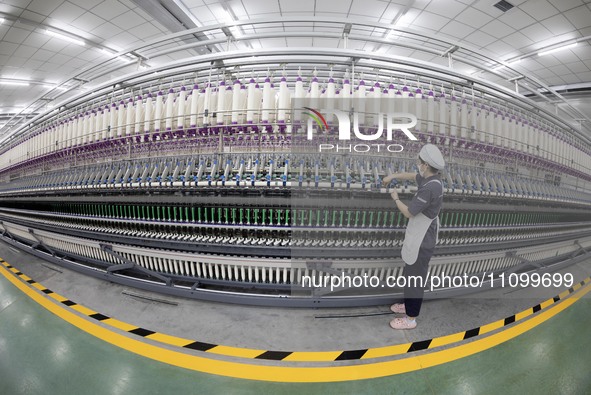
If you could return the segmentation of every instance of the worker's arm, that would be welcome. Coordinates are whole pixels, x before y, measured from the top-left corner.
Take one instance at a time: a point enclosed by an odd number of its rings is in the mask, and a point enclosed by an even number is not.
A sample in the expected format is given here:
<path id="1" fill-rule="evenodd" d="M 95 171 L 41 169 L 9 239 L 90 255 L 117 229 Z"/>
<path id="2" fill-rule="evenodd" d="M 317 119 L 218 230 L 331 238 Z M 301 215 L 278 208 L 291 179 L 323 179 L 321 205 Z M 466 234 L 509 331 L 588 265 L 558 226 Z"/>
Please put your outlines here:
<path id="1" fill-rule="evenodd" d="M 408 180 L 415 181 L 417 173 L 395 173 L 391 175 L 386 177 L 385 176 L 382 182 L 384 186 L 387 186 L 393 179 L 404 180 Z"/>
<path id="2" fill-rule="evenodd" d="M 413 217 L 413 216 L 410 212 L 407 205 L 405 204 L 399 199 L 398 194 L 396 190 L 394 190 L 391 194 L 392 199 L 394 200 L 397 207 L 404 216 L 409 219 Z"/>

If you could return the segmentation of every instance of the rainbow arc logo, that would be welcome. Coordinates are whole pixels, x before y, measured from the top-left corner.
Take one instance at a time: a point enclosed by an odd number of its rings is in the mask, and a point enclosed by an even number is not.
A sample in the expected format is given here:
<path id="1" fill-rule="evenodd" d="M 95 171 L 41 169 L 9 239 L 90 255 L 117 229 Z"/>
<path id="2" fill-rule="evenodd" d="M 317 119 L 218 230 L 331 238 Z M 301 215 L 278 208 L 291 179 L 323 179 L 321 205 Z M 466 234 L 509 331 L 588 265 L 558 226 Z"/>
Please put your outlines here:
<path id="1" fill-rule="evenodd" d="M 308 107 L 302 107 L 305 109 L 311 112 L 304 112 L 302 113 L 311 117 L 311 118 L 315 120 L 321 130 L 324 129 L 326 132 L 328 129 L 328 125 L 326 120 L 322 114 L 318 111 L 312 108 Z"/>

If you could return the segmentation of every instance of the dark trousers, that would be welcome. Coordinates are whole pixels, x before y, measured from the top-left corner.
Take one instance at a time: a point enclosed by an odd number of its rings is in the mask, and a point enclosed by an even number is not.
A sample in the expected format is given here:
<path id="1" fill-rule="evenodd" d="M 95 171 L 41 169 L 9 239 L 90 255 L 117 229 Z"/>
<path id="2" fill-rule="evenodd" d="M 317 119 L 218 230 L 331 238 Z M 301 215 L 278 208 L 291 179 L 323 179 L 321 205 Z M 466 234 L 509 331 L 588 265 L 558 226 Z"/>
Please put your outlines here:
<path id="1" fill-rule="evenodd" d="M 406 264 L 403 270 L 403 275 L 406 279 L 406 285 L 404 289 L 405 305 L 406 314 L 411 317 L 416 317 L 419 315 L 423 300 L 425 282 L 428 270 L 428 265 L 432 256 L 434 251 L 434 247 L 430 248 L 424 248 L 421 245 L 417 260 L 413 265 Z M 409 279 L 409 276 L 417 277 L 421 277 L 422 280 L 417 280 Z"/>

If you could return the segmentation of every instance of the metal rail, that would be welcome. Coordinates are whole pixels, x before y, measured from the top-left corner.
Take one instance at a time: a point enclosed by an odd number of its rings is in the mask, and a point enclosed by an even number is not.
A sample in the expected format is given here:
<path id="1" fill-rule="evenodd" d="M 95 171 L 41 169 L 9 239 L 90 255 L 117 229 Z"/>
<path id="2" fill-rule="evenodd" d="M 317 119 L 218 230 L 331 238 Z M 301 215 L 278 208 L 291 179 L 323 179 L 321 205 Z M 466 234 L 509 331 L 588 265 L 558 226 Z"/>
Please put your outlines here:
<path id="1" fill-rule="evenodd" d="M 182 61 L 128 74 L 95 87 L 99 91 L 106 89 L 112 94 L 114 85 L 127 81 L 137 82 L 154 80 L 154 76 L 146 77 L 155 72 L 160 73 L 157 78 L 178 73 L 193 73 L 201 68 L 207 69 L 218 62 L 242 57 L 240 64 L 247 65 L 261 63 L 261 59 L 272 61 L 273 55 L 279 54 L 277 65 L 283 63 L 286 56 L 296 60 L 292 55 L 305 54 L 299 61 L 305 64 L 310 64 L 310 57 L 319 56 L 318 61 L 325 64 L 335 64 L 335 60 L 329 57 L 337 57 L 336 64 L 351 64 L 350 59 L 354 59 L 360 67 L 364 66 L 365 58 L 381 61 L 378 67 L 393 70 L 392 63 L 406 64 L 435 73 L 425 77 L 430 78 L 445 75 L 454 76 L 458 85 L 470 87 L 475 83 L 491 91 L 493 97 L 499 92 L 519 106 L 527 102 L 528 110 L 535 109 L 551 123 L 558 122 L 571 133 L 587 143 L 591 143 L 591 138 L 575 129 L 564 119 L 558 118 L 533 101 L 498 85 L 472 75 L 468 76 L 429 63 L 416 61 L 412 59 L 359 51 L 341 50 L 330 48 L 284 48 L 286 49 L 259 50 L 255 52 L 256 59 L 252 62 L 253 51 L 230 51 L 190 58 L 188 61 Z M 354 32 L 362 33 L 364 28 L 369 34 L 347 34 L 347 40 L 353 39 L 386 45 L 399 46 L 436 55 L 444 55 L 451 46 L 455 48 L 454 59 L 503 78 L 508 78 L 503 73 L 510 71 L 509 79 L 516 76 L 525 76 L 524 80 L 519 82 L 520 86 L 537 94 L 536 89 L 525 84 L 525 80 L 554 94 L 561 102 L 566 100 L 549 87 L 538 80 L 472 47 L 406 28 L 402 30 L 389 25 L 335 18 L 310 17 L 304 18 L 261 19 L 245 21 L 237 21 L 232 25 L 241 26 L 252 26 L 259 33 L 232 40 L 250 40 L 268 37 L 293 37 L 310 36 L 310 31 L 295 32 L 291 29 L 282 33 L 270 33 L 264 31 L 264 26 L 270 24 L 288 26 L 301 24 L 308 27 L 328 25 L 336 32 L 314 32 L 316 36 L 322 37 L 343 38 L 345 26 L 352 26 Z M 199 33 L 210 33 L 215 37 L 195 44 L 207 45 L 228 40 L 222 30 L 225 24 L 192 29 L 165 36 L 120 53 L 109 60 L 92 66 L 75 75 L 66 82 L 78 85 L 82 81 L 91 81 L 129 66 L 124 64 L 108 67 L 109 64 L 115 64 L 117 57 L 128 54 L 144 59 L 150 59 L 151 55 L 142 55 L 141 51 L 147 51 L 152 47 L 157 53 L 162 51 L 159 46 L 172 42 L 176 47 L 168 51 L 181 52 L 193 46 L 175 44 L 176 39 Z M 8 141 L 26 131 L 29 124 L 41 122 L 48 116 L 52 116 L 52 111 L 38 116 L 12 133 Z M 77 100 L 94 100 L 95 96 L 82 93 L 59 103 L 59 107 L 76 105 Z M 391 31 L 402 33 L 411 40 L 390 40 L 382 35 Z M 490 71 L 496 65 L 506 65 L 502 73 Z M 586 119 L 577 109 L 571 108 L 576 117 Z M 196 64 L 192 71 L 182 69 L 186 64 Z M 377 65 L 370 62 L 366 64 L 370 70 Z M 373 34 L 376 30 L 384 32 L 381 36 Z M 181 68 L 173 73 L 165 73 L 174 68 Z M 44 102 L 40 96 L 34 103 Z M 479 58 L 484 64 L 472 61 Z M 411 41 L 417 40 L 420 44 L 416 44 Z M 102 95 L 107 92 L 97 92 Z"/>
<path id="2" fill-rule="evenodd" d="M 109 267 L 117 267 L 99 260 L 71 252 L 65 253 L 61 256 L 49 254 L 37 248 L 33 248 L 34 243 L 29 239 L 4 233 L 0 238 L 9 244 L 66 268 L 112 282 L 154 292 L 177 296 L 211 301 L 269 306 L 298 307 L 322 307 L 367 306 L 390 303 L 394 300 L 402 298 L 401 290 L 391 289 L 385 292 L 361 295 L 331 294 L 322 289 L 304 288 L 295 289 L 286 284 L 278 284 L 247 282 L 239 284 L 207 278 L 191 279 L 176 275 L 157 275 L 149 270 L 134 270 L 135 264 L 128 264 L 124 270 L 108 270 Z M 587 259 L 590 254 L 580 244 L 591 245 L 591 238 L 573 242 L 559 243 L 562 247 L 551 245 L 552 255 L 537 261 L 532 261 L 515 256 L 506 256 L 505 260 L 513 261 L 504 269 L 523 272 L 528 271 L 528 264 L 537 263 L 537 267 L 529 272 L 551 272 Z M 457 287 L 436 289 L 432 292 L 427 291 L 425 297 L 428 299 L 463 295 L 479 291 L 478 288 Z M 435 260 L 431 266 L 432 270 L 440 272 L 444 264 Z M 491 267 L 491 273 L 503 271 L 497 264 L 496 269 Z M 486 280 L 482 289 L 490 289 L 490 282 Z M 121 262 L 121 256 L 118 252 L 113 258 Z M 401 263 L 394 263 L 392 267 L 401 269 Z M 569 244 L 573 247 L 564 252 L 564 246 Z M 319 269 L 316 274 L 332 272 Z"/>

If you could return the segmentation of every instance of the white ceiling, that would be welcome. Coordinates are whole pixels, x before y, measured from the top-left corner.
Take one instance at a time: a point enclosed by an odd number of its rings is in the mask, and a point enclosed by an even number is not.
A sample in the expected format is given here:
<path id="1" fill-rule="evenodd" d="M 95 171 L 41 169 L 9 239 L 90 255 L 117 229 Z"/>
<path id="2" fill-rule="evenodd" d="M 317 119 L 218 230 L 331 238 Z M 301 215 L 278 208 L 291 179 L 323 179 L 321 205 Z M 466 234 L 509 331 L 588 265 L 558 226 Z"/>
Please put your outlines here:
<path id="1" fill-rule="evenodd" d="M 298 16 L 349 18 L 353 21 L 392 24 L 399 28 L 406 28 L 475 49 L 499 61 L 511 60 L 517 57 L 525 57 L 514 69 L 536 78 L 548 86 L 581 84 L 591 87 L 591 46 L 588 41 L 579 42 L 578 47 L 538 58 L 537 50 L 559 43 L 591 36 L 591 1 L 577 0 L 509 0 L 515 7 L 505 13 L 492 6 L 496 0 L 253 0 L 0 0 L 0 16 L 6 20 L 0 26 L 0 80 L 29 80 L 29 87 L 0 85 L 0 127 L 13 113 L 19 113 L 32 102 L 46 94 L 52 99 L 58 91 L 48 94 L 54 86 L 70 79 L 82 70 L 113 57 L 99 50 L 106 47 L 116 51 L 137 46 L 142 43 L 187 28 L 228 22 L 229 18 L 240 20 L 263 18 L 275 19 Z M 314 29 L 319 38 L 288 38 L 255 40 L 250 43 L 253 49 L 290 46 L 312 46 L 343 47 L 342 39 L 321 38 L 323 31 L 331 30 L 315 24 Z M 350 48 L 411 57 L 447 66 L 446 58 L 399 47 L 386 47 L 372 42 L 352 42 Z M 44 34 L 45 28 L 56 29 L 85 40 L 88 44 L 84 47 Z M 505 86 L 513 86 L 498 74 L 478 73 L 483 77 Z M 578 97 L 575 105 L 591 117 L 589 99 Z M 456 64 L 460 72 L 472 73 L 476 70 L 464 64 Z M 280 31 L 289 30 L 279 23 L 264 29 Z M 385 38 L 384 28 L 365 33 Z M 183 55 L 175 54 L 157 61 L 177 59 Z M 191 19 L 178 10 L 183 8 L 192 13 Z M 245 34 L 257 29 L 245 27 L 241 33 Z M 116 77 L 115 72 L 103 78 Z"/>

